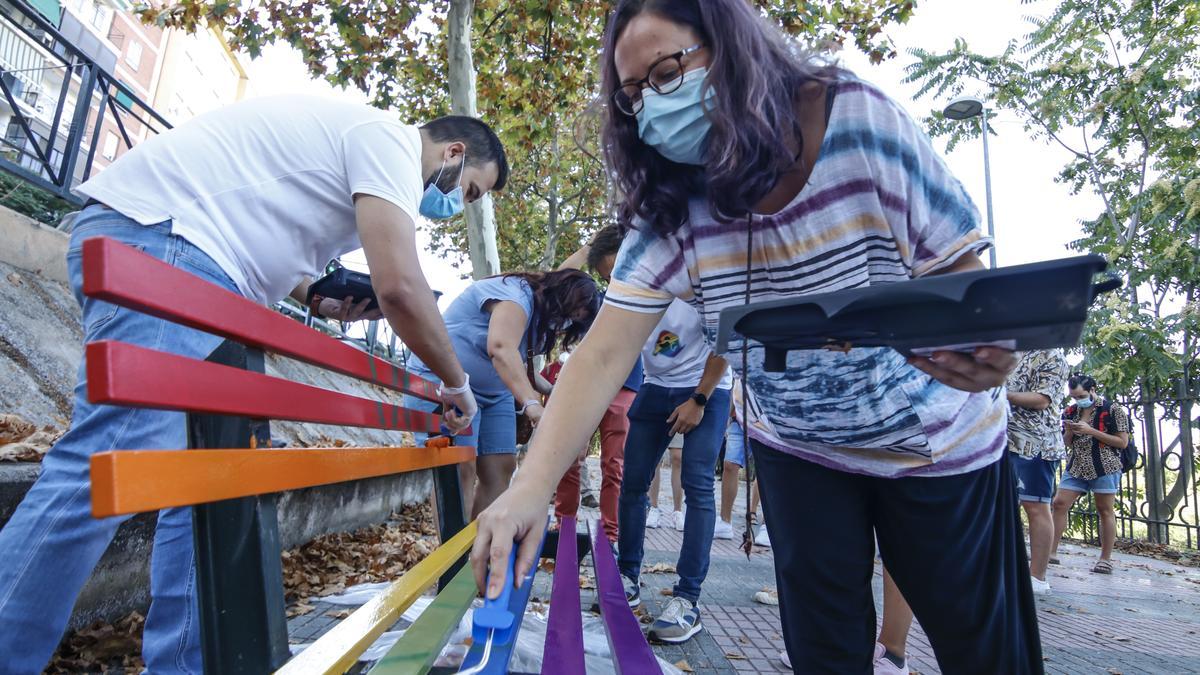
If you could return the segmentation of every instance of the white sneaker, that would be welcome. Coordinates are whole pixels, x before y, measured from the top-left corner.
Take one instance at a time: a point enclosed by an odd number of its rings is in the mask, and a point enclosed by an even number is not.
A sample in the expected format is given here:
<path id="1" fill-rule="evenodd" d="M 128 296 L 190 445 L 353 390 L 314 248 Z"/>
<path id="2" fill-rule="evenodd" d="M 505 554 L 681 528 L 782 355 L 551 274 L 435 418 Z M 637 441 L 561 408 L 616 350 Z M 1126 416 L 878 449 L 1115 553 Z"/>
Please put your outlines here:
<path id="1" fill-rule="evenodd" d="M 874 675 L 909 675 L 910 671 L 907 665 L 907 659 L 904 660 L 902 666 L 898 667 L 889 659 L 885 656 L 886 648 L 881 644 L 877 642 L 875 646 L 873 668 Z"/>
<path id="2" fill-rule="evenodd" d="M 1032 590 L 1034 595 L 1046 596 L 1051 594 L 1051 587 L 1048 581 L 1041 580 L 1031 576 Z"/>
<path id="3" fill-rule="evenodd" d="M 754 593 L 753 600 L 761 604 L 772 606 L 779 606 L 778 592 L 770 589 L 764 589 Z"/>
<path id="4" fill-rule="evenodd" d="M 765 525 L 762 525 L 754 539 L 754 545 L 770 548 L 771 544 L 769 537 L 768 531 Z"/>
<path id="5" fill-rule="evenodd" d="M 728 540 L 733 538 L 734 532 L 731 522 L 722 520 L 718 518 L 714 527 L 714 539 L 724 539 Z"/>
<path id="6" fill-rule="evenodd" d="M 685 511 L 675 511 L 672 516 L 675 529 L 681 532 L 685 529 Z"/>
<path id="7" fill-rule="evenodd" d="M 788 668 L 788 669 L 792 669 L 792 664 L 789 657 L 788 652 L 784 651 L 780 653 L 779 657 L 784 666 Z"/>
<path id="8" fill-rule="evenodd" d="M 656 507 L 651 507 L 647 513 L 646 522 L 646 528 L 656 529 L 660 527 L 661 511 Z"/>

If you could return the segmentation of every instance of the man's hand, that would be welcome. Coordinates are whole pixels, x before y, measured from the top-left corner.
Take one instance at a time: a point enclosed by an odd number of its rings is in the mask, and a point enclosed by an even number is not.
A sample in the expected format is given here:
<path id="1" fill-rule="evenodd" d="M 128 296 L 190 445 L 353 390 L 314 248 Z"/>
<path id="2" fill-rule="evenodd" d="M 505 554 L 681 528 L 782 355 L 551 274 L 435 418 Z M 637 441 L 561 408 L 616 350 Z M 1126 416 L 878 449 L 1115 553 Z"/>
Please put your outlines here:
<path id="1" fill-rule="evenodd" d="M 948 351 L 935 352 L 931 357 L 910 356 L 907 362 L 947 386 L 969 392 L 981 392 L 1003 385 L 1006 381 L 1008 375 L 1017 366 L 1017 358 L 1013 351 L 992 347 L 978 347 L 970 354 Z"/>
<path id="2" fill-rule="evenodd" d="M 353 297 L 347 297 L 341 301 L 330 298 L 320 297 L 316 305 L 316 313 L 324 318 L 344 322 L 353 322 L 363 320 L 377 320 L 383 317 L 382 311 L 378 308 L 369 311 L 365 308 L 371 302 L 370 298 L 366 298 L 355 304 Z"/>
<path id="3" fill-rule="evenodd" d="M 1079 435 L 1090 435 L 1094 436 L 1097 430 L 1084 421 L 1068 421 L 1066 424 L 1073 433 Z"/>
<path id="4" fill-rule="evenodd" d="M 670 434 L 687 434 L 700 423 L 704 414 L 704 407 L 700 406 L 696 401 L 689 399 L 677 407 L 667 419 L 667 423 L 672 425 Z"/>
<path id="5" fill-rule="evenodd" d="M 452 434 L 457 434 L 469 426 L 478 409 L 474 395 L 470 388 L 469 379 L 461 386 L 456 388 L 448 387 L 444 384 L 438 389 L 443 408 L 442 421 Z"/>

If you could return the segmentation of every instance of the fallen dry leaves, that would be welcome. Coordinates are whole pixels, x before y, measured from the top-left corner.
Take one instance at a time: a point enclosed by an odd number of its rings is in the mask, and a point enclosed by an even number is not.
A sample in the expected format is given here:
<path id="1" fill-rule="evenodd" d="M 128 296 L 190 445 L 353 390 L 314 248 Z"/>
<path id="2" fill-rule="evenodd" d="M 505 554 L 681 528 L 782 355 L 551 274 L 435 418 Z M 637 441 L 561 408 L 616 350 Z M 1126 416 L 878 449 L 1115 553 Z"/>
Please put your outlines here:
<path id="1" fill-rule="evenodd" d="M 135 673 L 143 671 L 144 665 L 140 657 L 142 629 L 145 621 L 141 614 L 134 612 L 113 624 L 98 622 L 67 635 L 45 671 L 48 675 L 88 672 L 122 671 Z"/>
<path id="2" fill-rule="evenodd" d="M 38 427 L 18 415 L 8 414 L 0 414 L 0 462 L 39 462 L 53 444 L 64 433 L 53 426 Z"/>
<path id="3" fill-rule="evenodd" d="M 675 663 L 674 666 L 683 672 L 690 673 L 695 672 L 690 665 L 686 660 L 680 660 Z"/>
<path id="4" fill-rule="evenodd" d="M 644 574 L 673 574 L 677 572 L 675 565 L 664 562 L 659 562 L 642 569 Z"/>
<path id="5" fill-rule="evenodd" d="M 422 503 L 409 506 L 392 516 L 387 523 L 363 528 L 354 532 L 324 535 L 298 548 L 282 553 L 285 596 L 289 603 L 339 593 L 352 586 L 365 583 L 393 581 L 424 558 L 439 545 L 429 505 Z"/>

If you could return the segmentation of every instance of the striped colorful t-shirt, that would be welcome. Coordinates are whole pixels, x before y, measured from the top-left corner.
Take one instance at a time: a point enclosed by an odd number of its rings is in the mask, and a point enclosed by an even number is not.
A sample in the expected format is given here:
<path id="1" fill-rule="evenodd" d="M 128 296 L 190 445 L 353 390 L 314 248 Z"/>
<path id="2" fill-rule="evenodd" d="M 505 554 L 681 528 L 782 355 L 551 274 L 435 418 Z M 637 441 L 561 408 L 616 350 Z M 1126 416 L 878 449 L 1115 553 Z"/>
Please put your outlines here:
<path id="1" fill-rule="evenodd" d="M 922 131 L 900 107 L 872 85 L 852 78 L 838 83 L 824 142 L 808 183 L 790 204 L 773 215 L 754 215 L 750 294 L 753 302 L 901 281 L 943 269 L 965 254 L 974 254 L 991 244 L 979 231 L 977 210 Z M 907 364 L 900 354 L 890 349 L 856 348 L 846 353 L 826 351 L 792 351 L 785 372 L 764 372 L 762 347 L 750 343 L 748 379 L 751 396 L 751 437 L 769 446 L 837 470 L 883 477 L 952 475 L 980 468 L 1000 459 L 1005 446 L 1007 408 L 1001 388 L 973 395 L 945 386 Z M 643 227 L 627 236 L 617 260 L 605 302 L 615 307 L 640 312 L 663 312 L 675 297 L 686 300 L 700 312 L 708 341 L 714 342 L 721 309 L 744 304 L 747 269 L 747 217 L 725 222 L 714 219 L 704 198 L 691 200 L 688 219 L 678 231 L 664 238 Z M 741 370 L 740 343 L 727 356 L 736 374 Z"/>

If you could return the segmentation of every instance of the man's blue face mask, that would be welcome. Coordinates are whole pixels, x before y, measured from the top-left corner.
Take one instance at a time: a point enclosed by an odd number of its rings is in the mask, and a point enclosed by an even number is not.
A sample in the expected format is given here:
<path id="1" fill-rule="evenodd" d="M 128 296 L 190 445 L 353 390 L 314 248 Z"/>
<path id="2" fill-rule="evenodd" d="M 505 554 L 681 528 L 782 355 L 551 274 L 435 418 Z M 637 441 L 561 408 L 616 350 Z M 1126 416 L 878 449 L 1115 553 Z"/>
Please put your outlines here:
<path id="1" fill-rule="evenodd" d="M 464 208 L 464 198 L 461 184 L 463 171 L 465 170 L 465 153 L 459 167 L 459 174 L 456 186 L 448 192 L 443 192 L 438 183 L 445 168 L 445 159 L 437 175 L 426 188 L 419 206 L 419 213 L 428 218 L 437 220 L 450 218 L 462 212 Z"/>
<path id="2" fill-rule="evenodd" d="M 1086 409 L 1092 407 L 1094 403 L 1093 399 L 1090 397 L 1082 399 L 1078 399 L 1074 402 L 1079 409 Z"/>
<path id="3" fill-rule="evenodd" d="M 644 91 L 642 97 L 642 108 L 637 114 L 638 129 L 640 138 L 669 160 L 680 163 L 702 165 L 705 143 L 712 125 L 704 113 L 705 102 L 715 94 L 710 86 L 707 98 L 702 98 L 704 79 L 709 69 L 699 68 L 684 73 L 679 88 L 668 94 L 661 94 L 650 89 Z"/>

